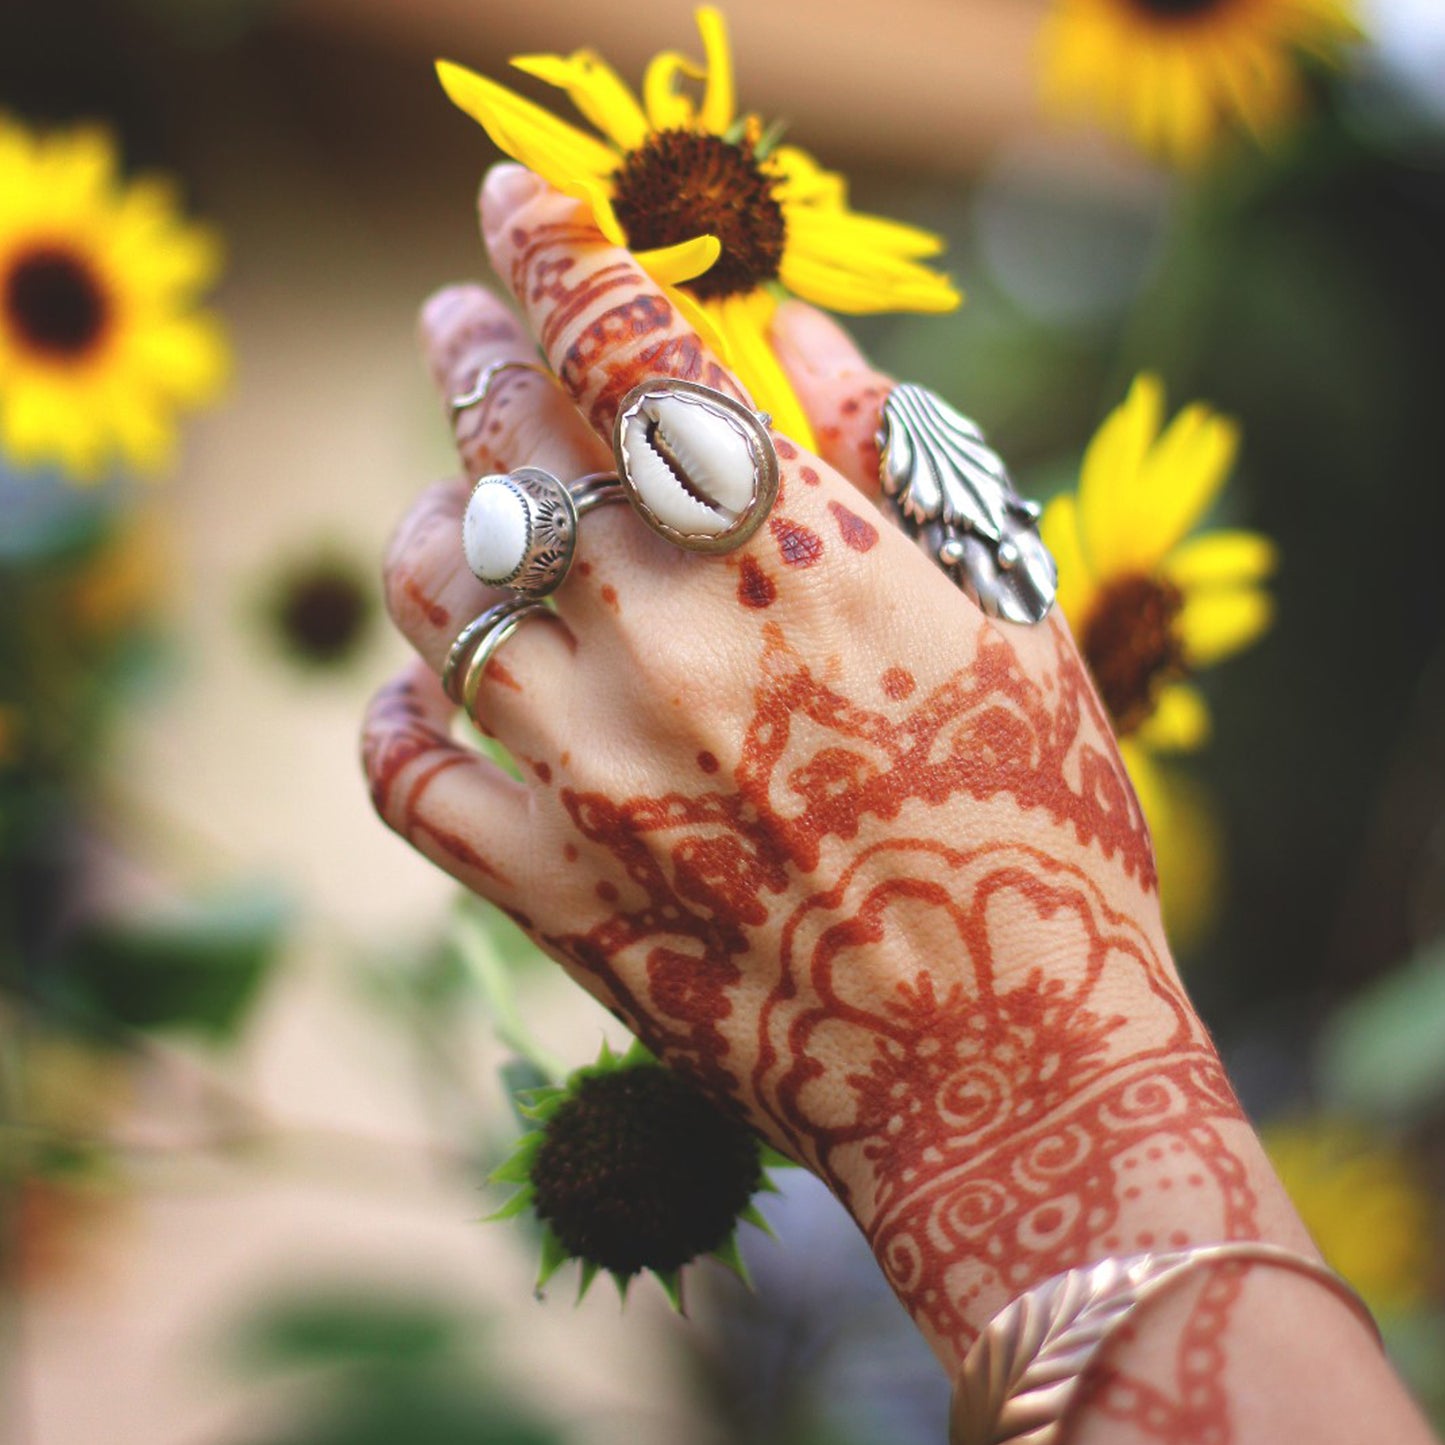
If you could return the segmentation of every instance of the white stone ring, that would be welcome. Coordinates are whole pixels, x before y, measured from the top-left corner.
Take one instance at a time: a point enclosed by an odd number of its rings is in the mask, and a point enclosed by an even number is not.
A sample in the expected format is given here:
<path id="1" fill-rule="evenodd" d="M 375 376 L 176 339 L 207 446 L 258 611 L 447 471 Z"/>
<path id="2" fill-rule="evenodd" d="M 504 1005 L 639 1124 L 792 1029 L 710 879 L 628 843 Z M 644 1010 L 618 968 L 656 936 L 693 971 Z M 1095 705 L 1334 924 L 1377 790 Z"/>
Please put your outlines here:
<path id="1" fill-rule="evenodd" d="M 777 454 L 768 430 L 771 418 L 710 387 L 678 379 L 659 379 L 637 386 L 624 397 L 613 427 L 613 449 L 620 483 L 634 509 L 651 529 L 678 547 L 709 554 L 735 550 L 762 524 L 777 498 L 779 479 Z"/>
<path id="2" fill-rule="evenodd" d="M 463 550 L 470 570 L 484 583 L 531 599 L 546 596 L 560 586 L 572 565 L 581 517 L 596 507 L 627 498 L 614 473 L 590 473 L 569 486 L 541 468 L 523 467 L 510 472 L 482 476 L 474 485 L 462 521 Z"/>

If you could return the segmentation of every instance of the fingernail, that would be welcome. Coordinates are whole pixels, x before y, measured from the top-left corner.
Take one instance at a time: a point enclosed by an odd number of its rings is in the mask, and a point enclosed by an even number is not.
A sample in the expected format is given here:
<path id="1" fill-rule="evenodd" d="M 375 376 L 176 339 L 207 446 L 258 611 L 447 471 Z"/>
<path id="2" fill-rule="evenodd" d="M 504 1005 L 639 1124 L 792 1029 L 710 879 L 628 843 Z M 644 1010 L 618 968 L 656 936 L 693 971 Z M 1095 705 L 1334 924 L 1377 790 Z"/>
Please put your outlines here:
<path id="1" fill-rule="evenodd" d="M 771 337 L 788 370 L 802 371 L 817 377 L 837 376 L 867 368 L 848 333 L 815 307 L 790 298 L 778 306 L 771 323 Z"/>
<path id="2" fill-rule="evenodd" d="M 480 205 L 482 226 L 485 234 L 490 237 L 496 230 L 505 225 L 513 214 L 544 188 L 544 182 L 532 172 L 519 164 L 504 162 L 493 166 L 487 174 L 482 188 Z"/>

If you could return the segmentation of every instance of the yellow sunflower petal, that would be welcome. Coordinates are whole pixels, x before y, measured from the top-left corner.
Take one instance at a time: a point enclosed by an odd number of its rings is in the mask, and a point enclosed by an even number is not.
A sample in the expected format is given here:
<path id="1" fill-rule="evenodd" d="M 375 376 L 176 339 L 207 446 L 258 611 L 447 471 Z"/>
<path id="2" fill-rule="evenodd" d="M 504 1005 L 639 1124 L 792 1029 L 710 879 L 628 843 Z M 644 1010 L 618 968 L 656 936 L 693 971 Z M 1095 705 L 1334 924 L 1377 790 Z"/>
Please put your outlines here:
<path id="1" fill-rule="evenodd" d="M 771 415 L 773 426 L 809 451 L 816 451 L 816 444 L 810 423 L 769 342 L 767 332 L 776 304 L 774 298 L 763 289 L 744 295 L 725 298 L 712 304 L 719 328 L 727 334 L 733 370 L 749 393 L 756 408 Z"/>
<path id="2" fill-rule="evenodd" d="M 698 123 L 703 130 L 720 135 L 732 124 L 735 108 L 735 96 L 732 61 L 725 20 L 720 11 L 711 6 L 698 7 L 695 18 L 703 41 L 707 68 L 707 78 L 702 102 L 698 115 Z"/>
<path id="3" fill-rule="evenodd" d="M 498 147 L 562 191 L 580 198 L 578 181 L 606 176 L 616 168 L 617 156 L 610 147 L 506 88 L 463 67 L 447 61 L 437 61 L 436 68 L 443 87 L 453 103 L 479 123 Z"/>
<path id="4" fill-rule="evenodd" d="M 1185 593 L 1197 588 L 1235 587 L 1263 581 L 1274 572 L 1278 564 L 1278 550 L 1270 539 L 1260 534 L 1244 530 L 1219 530 L 1186 540 L 1166 560 L 1160 571 Z"/>
<path id="5" fill-rule="evenodd" d="M 567 57 L 552 55 L 526 55 L 512 58 L 511 65 L 565 91 L 577 110 L 593 125 L 625 152 L 638 148 L 645 142 L 648 132 L 647 118 L 637 99 L 613 69 L 594 51 L 582 49 Z"/>
<path id="6" fill-rule="evenodd" d="M 1211 718 L 1203 697 L 1194 687 L 1184 684 L 1175 684 L 1161 690 L 1156 700 L 1153 713 L 1135 733 L 1137 740 L 1152 751 L 1161 753 L 1195 751 L 1207 742 L 1211 731 Z"/>
<path id="7" fill-rule="evenodd" d="M 650 126 L 655 131 L 692 128 L 694 121 L 694 109 L 690 99 L 678 91 L 677 82 L 682 75 L 692 79 L 704 79 L 704 72 L 694 61 L 674 51 L 665 51 L 653 58 L 645 72 L 643 90 L 644 105 Z"/>
<path id="8" fill-rule="evenodd" d="M 627 237 L 614 209 L 610 182 L 602 179 L 587 179 L 579 184 L 580 196 L 590 206 L 595 224 L 609 242 L 618 246 L 627 246 Z"/>
<path id="9" fill-rule="evenodd" d="M 778 177 L 775 193 L 782 203 L 814 204 L 840 210 L 846 205 L 846 182 L 841 175 L 824 169 L 810 154 L 796 146 L 780 145 L 765 162 L 765 168 Z"/>
<path id="10" fill-rule="evenodd" d="M 1239 441 L 1238 427 L 1197 402 L 1181 410 L 1146 457 L 1139 479 L 1139 489 L 1130 528 L 1134 566 L 1152 567 L 1184 538 L 1214 503 L 1234 463 Z"/>
<path id="11" fill-rule="evenodd" d="M 721 242 L 716 236 L 704 235 L 670 246 L 634 253 L 634 259 L 653 279 L 666 286 L 674 286 L 702 275 L 714 265 L 721 254 Z"/>
<path id="12" fill-rule="evenodd" d="M 699 302 L 681 287 L 666 287 L 666 295 L 696 333 L 707 349 L 723 364 L 732 366 L 734 358 L 729 339 L 720 327 L 718 319 L 710 307 Z"/>
<path id="13" fill-rule="evenodd" d="M 1076 634 L 1085 627 L 1096 593 L 1096 589 L 1079 538 L 1077 506 L 1073 496 L 1065 494 L 1054 497 L 1046 506 L 1039 524 L 1043 542 L 1055 559 L 1059 572 L 1057 596 L 1058 606 Z"/>
<path id="14" fill-rule="evenodd" d="M 848 314 L 866 314 L 896 310 L 940 313 L 955 309 L 963 298 L 946 277 L 910 263 L 870 263 L 870 258 L 848 256 L 819 244 L 807 249 L 792 235 L 778 271 L 780 278 L 789 291 L 828 309 Z"/>
<path id="15" fill-rule="evenodd" d="M 846 254 L 860 252 L 867 256 L 880 255 L 912 260 L 935 256 L 943 250 L 945 243 L 937 234 L 891 219 L 831 207 L 784 204 L 784 210 L 790 242 L 824 242 Z"/>
<path id="16" fill-rule="evenodd" d="M 1139 494 L 1143 464 L 1158 431 L 1163 409 L 1163 389 L 1158 377 L 1143 372 L 1134 380 L 1127 398 L 1105 420 L 1086 449 L 1079 488 L 1080 536 L 1094 577 L 1107 577 L 1137 565 L 1136 525 L 1148 525 L 1142 518 Z"/>
<path id="17" fill-rule="evenodd" d="M 1243 649 L 1256 640 L 1270 625 L 1273 615 L 1272 602 L 1266 594 L 1252 587 L 1230 590 L 1206 590 L 1187 595 L 1177 623 L 1187 662 L 1194 669 L 1205 668 Z"/>
<path id="18" fill-rule="evenodd" d="M 1136 739 L 1125 739 L 1119 748 L 1150 830 L 1159 877 L 1160 896 L 1166 929 L 1176 951 L 1187 951 L 1203 939 L 1221 903 L 1223 842 L 1218 817 L 1207 793 L 1178 769 L 1160 765 Z"/>
<path id="19" fill-rule="evenodd" d="M 175 317 L 147 328 L 135 337 L 130 349 L 135 361 L 143 366 L 149 383 L 175 400 L 191 406 L 202 405 L 215 399 L 224 386 L 230 367 L 229 350 L 223 329 L 215 316 L 200 313 Z"/>

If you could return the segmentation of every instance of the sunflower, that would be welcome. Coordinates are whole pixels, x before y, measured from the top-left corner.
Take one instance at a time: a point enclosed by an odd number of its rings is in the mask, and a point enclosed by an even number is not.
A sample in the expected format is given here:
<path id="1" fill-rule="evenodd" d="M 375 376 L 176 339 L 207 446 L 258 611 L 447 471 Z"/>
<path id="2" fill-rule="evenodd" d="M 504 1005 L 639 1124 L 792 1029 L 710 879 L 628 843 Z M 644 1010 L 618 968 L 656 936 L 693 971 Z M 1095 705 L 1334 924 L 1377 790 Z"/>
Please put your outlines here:
<path id="1" fill-rule="evenodd" d="M 1334 62 L 1343 43 L 1358 37 L 1353 0 L 1057 0 L 1043 32 L 1042 58 L 1044 90 L 1063 110 L 1090 112 L 1149 152 L 1187 167 L 1204 159 L 1226 129 L 1240 126 L 1265 141 L 1302 108 L 1304 93 L 1297 56 L 1303 50 L 1326 62 Z"/>
<path id="2" fill-rule="evenodd" d="M 1438 1223 L 1428 1188 L 1416 1160 L 1357 1121 L 1337 1116 L 1318 1115 L 1277 1122 L 1261 1131 L 1265 1149 L 1301 1218 L 1327 1262 L 1359 1290 L 1371 1308 L 1390 1316 L 1422 1305 L 1439 1274 Z"/>
<path id="3" fill-rule="evenodd" d="M 1186 406 L 1160 435 L 1165 395 L 1157 377 L 1141 373 L 1125 401 L 1110 414 L 1086 449 L 1077 496 L 1062 494 L 1047 506 L 1040 528 L 1060 567 L 1058 603 L 1071 625 L 1118 735 L 1161 751 L 1196 749 L 1208 738 L 1209 719 L 1203 699 L 1186 678 L 1247 646 L 1267 630 L 1273 606 L 1262 585 L 1276 566 L 1276 549 L 1265 536 L 1246 530 L 1216 530 L 1193 537 L 1189 535 L 1219 495 L 1238 448 L 1237 427 L 1199 402 Z"/>
<path id="4" fill-rule="evenodd" d="M 97 127 L 40 136 L 0 117 L 0 447 L 19 466 L 53 462 L 81 481 L 97 478 L 117 457 L 139 471 L 163 467 L 173 447 L 176 409 L 204 404 L 216 395 L 227 367 L 226 347 L 216 318 L 196 309 L 196 300 L 219 270 L 220 247 L 210 232 L 182 220 L 171 187 L 158 177 L 122 181 L 113 141 Z"/>
<path id="5" fill-rule="evenodd" d="M 1181 947 L 1200 930 L 1219 881 L 1216 836 L 1206 798 L 1155 756 L 1199 749 L 1211 732 L 1207 706 L 1189 676 L 1248 646 L 1269 627 L 1273 606 L 1262 585 L 1276 566 L 1275 546 L 1261 534 L 1235 529 L 1189 535 L 1217 498 L 1239 447 L 1236 426 L 1198 402 L 1184 408 L 1163 431 L 1164 392 L 1158 378 L 1143 373 L 1099 429 L 1085 452 L 1078 494 L 1058 496 L 1046 507 L 1040 529 L 1059 567 L 1058 605 L 1068 619 L 1118 736 L 1122 756 L 1153 831 L 1166 915 Z"/>
<path id="6" fill-rule="evenodd" d="M 675 1306 L 681 1308 L 681 1269 L 708 1254 L 747 1280 L 735 1232 L 739 1220 L 769 1228 L 751 1201 L 755 1192 L 774 1190 L 765 1165 L 780 1161 L 744 1123 L 720 1112 L 694 1087 L 658 1063 L 639 1043 L 619 1057 L 605 1043 L 597 1062 L 574 1071 L 564 1082 L 520 1094 L 519 1113 L 532 1125 L 491 1180 L 518 1185 L 520 1190 L 491 1218 L 506 1218 L 530 1210 L 543 1226 L 539 1291 L 568 1259 L 578 1259 L 581 1269 L 581 1299 L 600 1270 L 609 1271 L 623 1296 L 631 1279 L 645 1270 L 654 1274 Z"/>
<path id="7" fill-rule="evenodd" d="M 918 228 L 848 209 L 845 182 L 749 114 L 736 114 L 730 53 L 723 18 L 712 6 L 695 12 L 707 61 L 703 65 L 670 50 L 655 57 L 646 69 L 641 102 L 603 60 L 592 51 L 513 58 L 514 67 L 562 90 L 605 141 L 567 123 L 496 83 L 449 62 L 438 62 L 438 73 L 450 98 L 483 126 L 496 145 L 559 189 L 589 206 L 597 227 L 613 243 L 626 246 L 784 432 L 812 447 L 811 429 L 766 336 L 781 289 L 836 311 L 858 314 L 897 310 L 945 312 L 962 300 L 947 278 L 919 263 L 943 249 L 939 237 Z M 697 104 L 679 86 L 684 79 L 703 83 Z"/>

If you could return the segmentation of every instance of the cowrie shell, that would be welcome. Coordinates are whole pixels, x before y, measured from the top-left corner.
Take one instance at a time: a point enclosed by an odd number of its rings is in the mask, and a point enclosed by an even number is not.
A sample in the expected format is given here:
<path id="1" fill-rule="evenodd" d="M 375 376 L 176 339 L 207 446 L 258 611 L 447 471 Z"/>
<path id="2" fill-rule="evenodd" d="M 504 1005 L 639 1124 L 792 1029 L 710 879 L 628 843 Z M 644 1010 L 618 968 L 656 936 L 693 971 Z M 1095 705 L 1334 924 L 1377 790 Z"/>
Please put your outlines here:
<path id="1" fill-rule="evenodd" d="M 635 510 L 655 532 L 684 549 L 714 553 L 732 551 L 757 529 L 773 505 L 778 489 L 778 463 L 773 443 L 761 418 L 735 399 L 698 383 L 669 379 L 641 384 L 626 395 L 613 426 L 613 447 L 619 478 Z"/>

